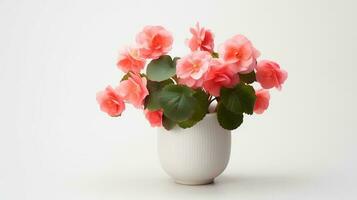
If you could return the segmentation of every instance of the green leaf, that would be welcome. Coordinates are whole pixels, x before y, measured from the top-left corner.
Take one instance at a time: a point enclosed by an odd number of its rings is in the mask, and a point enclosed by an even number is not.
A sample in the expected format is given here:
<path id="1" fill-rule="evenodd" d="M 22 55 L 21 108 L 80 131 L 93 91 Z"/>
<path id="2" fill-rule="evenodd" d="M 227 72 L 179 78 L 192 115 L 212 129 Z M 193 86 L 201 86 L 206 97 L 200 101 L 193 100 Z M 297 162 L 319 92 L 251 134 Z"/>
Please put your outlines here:
<path id="1" fill-rule="evenodd" d="M 220 95 L 222 102 L 227 109 L 235 113 L 242 113 L 253 114 L 253 110 L 256 97 L 255 95 L 255 91 L 253 87 L 244 83 L 240 83 L 233 88 L 221 88 L 221 95 Z"/>
<path id="2" fill-rule="evenodd" d="M 237 128 L 242 124 L 243 120 L 243 114 L 241 113 L 236 113 L 232 112 L 225 107 L 222 103 L 219 103 L 217 109 L 217 118 L 220 125 L 225 129 L 229 130 L 233 130 Z"/>
<path id="3" fill-rule="evenodd" d="M 173 129 L 176 125 L 176 123 L 170 119 L 168 118 L 164 115 L 163 116 L 162 123 L 163 127 L 167 130 L 169 130 Z"/>
<path id="4" fill-rule="evenodd" d="M 175 85 L 169 84 L 171 85 L 166 85 L 161 91 L 159 97 L 159 101 L 160 105 L 164 110 L 164 114 L 169 118 L 174 121 L 179 122 L 181 122 L 191 118 L 194 112 L 194 108 L 196 107 L 197 103 L 197 99 L 193 96 L 195 92 L 190 88 L 186 86 L 182 85 Z"/>
<path id="5" fill-rule="evenodd" d="M 178 124 L 181 128 L 189 128 L 193 126 L 198 122 L 202 120 L 207 113 L 208 111 L 209 102 L 208 97 L 209 97 L 203 90 L 199 89 L 198 88 L 195 92 L 194 97 L 198 103 L 195 107 L 194 109 L 194 113 L 191 118 Z"/>
<path id="6" fill-rule="evenodd" d="M 247 74 L 239 74 L 240 81 L 244 82 L 245 83 L 250 84 L 256 81 L 256 79 L 255 72 L 253 71 Z"/>
<path id="7" fill-rule="evenodd" d="M 153 60 L 148 64 L 146 72 L 147 75 L 149 80 L 156 81 L 162 81 L 168 79 L 174 75 L 175 75 L 176 71 L 176 68 L 174 62 L 169 55 L 163 55 L 157 59 Z"/>
<path id="8" fill-rule="evenodd" d="M 175 83 L 170 79 L 169 79 L 159 82 L 147 80 L 147 86 L 149 93 L 149 95 L 145 98 L 144 107 L 150 110 L 157 110 L 161 108 L 160 104 L 159 103 L 159 94 L 163 87 L 167 85 Z"/>

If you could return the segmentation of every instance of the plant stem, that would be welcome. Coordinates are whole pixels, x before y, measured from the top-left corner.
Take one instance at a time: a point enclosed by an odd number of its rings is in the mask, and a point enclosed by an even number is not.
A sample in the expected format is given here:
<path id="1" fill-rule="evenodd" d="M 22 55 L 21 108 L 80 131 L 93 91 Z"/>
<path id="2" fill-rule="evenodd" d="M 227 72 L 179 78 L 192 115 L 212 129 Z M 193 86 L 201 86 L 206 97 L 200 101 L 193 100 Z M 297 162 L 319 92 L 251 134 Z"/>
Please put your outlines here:
<path id="1" fill-rule="evenodd" d="M 178 80 L 176 79 L 174 78 L 176 77 L 172 77 L 170 78 L 174 83 L 175 84 L 177 85 L 178 84 Z"/>
<path id="2" fill-rule="evenodd" d="M 209 104 L 210 104 L 215 100 L 217 100 L 218 102 L 219 98 L 218 97 L 214 97 L 213 99 L 210 98 Z"/>

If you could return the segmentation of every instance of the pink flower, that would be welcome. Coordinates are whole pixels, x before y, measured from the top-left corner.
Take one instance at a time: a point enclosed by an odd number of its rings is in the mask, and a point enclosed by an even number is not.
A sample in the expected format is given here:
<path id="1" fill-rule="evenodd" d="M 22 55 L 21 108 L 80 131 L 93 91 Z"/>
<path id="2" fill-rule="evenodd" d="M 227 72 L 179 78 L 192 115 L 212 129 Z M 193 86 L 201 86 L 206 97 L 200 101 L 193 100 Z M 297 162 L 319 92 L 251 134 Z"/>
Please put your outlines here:
<path id="1" fill-rule="evenodd" d="M 268 90 L 261 89 L 257 91 L 256 92 L 256 99 L 254 107 L 254 112 L 258 114 L 262 114 L 268 107 L 269 105 L 270 95 Z"/>
<path id="2" fill-rule="evenodd" d="M 139 46 L 139 50 L 141 55 L 145 58 L 157 59 L 159 57 L 169 52 L 171 49 L 173 41 L 173 38 L 170 32 L 167 31 L 167 30 L 160 26 L 146 26 L 136 37 L 136 41 Z"/>
<path id="3" fill-rule="evenodd" d="M 145 59 L 141 57 L 140 57 L 138 49 L 130 47 L 124 50 L 120 53 L 119 58 L 117 63 L 117 67 L 126 73 L 130 71 L 137 73 L 141 73 L 139 72 L 144 68 L 145 64 Z"/>
<path id="4" fill-rule="evenodd" d="M 256 71 L 256 78 L 257 80 L 264 89 L 269 89 L 274 87 L 278 89 L 279 90 L 281 90 L 281 86 L 285 81 L 286 80 L 288 75 L 286 71 L 282 70 L 278 64 L 274 62 L 266 60 L 262 60 L 257 64 Z"/>
<path id="5" fill-rule="evenodd" d="M 126 101 L 132 104 L 136 107 L 138 108 L 142 108 L 143 106 L 143 102 L 145 98 L 149 93 L 146 87 L 147 81 L 145 77 L 142 77 L 138 74 L 136 74 L 129 71 L 130 75 L 127 80 L 122 81 L 116 89 L 118 92 L 119 96 L 120 96 Z"/>
<path id="6" fill-rule="evenodd" d="M 125 107 L 124 101 L 123 101 L 114 89 L 110 86 L 109 86 L 103 91 L 97 92 L 96 99 L 100 106 L 100 109 L 104 112 L 113 117 L 120 116 L 123 111 L 124 111 Z"/>
<path id="7" fill-rule="evenodd" d="M 183 78 L 185 79 L 180 78 L 178 81 L 179 84 L 182 84 L 194 89 L 195 89 L 199 88 L 203 86 L 203 77 L 197 80 L 196 80 L 191 77 L 187 77 L 189 78 Z"/>
<path id="8" fill-rule="evenodd" d="M 152 127 L 161 127 L 162 125 L 162 121 L 163 111 L 161 110 L 151 111 L 146 109 L 145 111 L 144 109 L 145 116 L 150 123 Z"/>
<path id="9" fill-rule="evenodd" d="M 255 69 L 257 65 L 257 61 L 255 59 L 252 64 L 249 66 L 248 67 L 246 70 L 238 72 L 240 73 L 238 74 L 247 74 L 253 71 L 255 70 L 253 69 Z M 235 64 L 232 64 L 231 67 L 232 70 L 235 71 L 237 70 L 235 69 L 237 69 Z"/>
<path id="10" fill-rule="evenodd" d="M 213 33 L 209 30 L 205 29 L 204 27 L 200 28 L 198 22 L 196 25 L 196 28 L 190 28 L 190 32 L 192 33 L 192 38 L 187 41 L 187 43 L 189 47 L 192 51 L 200 50 L 205 51 L 212 53 L 214 48 L 214 37 Z"/>
<path id="11" fill-rule="evenodd" d="M 237 35 L 228 40 L 220 46 L 219 51 L 220 58 L 221 58 L 226 62 L 230 64 L 234 64 L 232 69 L 236 72 L 243 72 L 248 73 L 252 71 L 252 64 L 257 61 L 256 60 L 258 56 L 259 58 L 259 51 L 254 48 L 252 44 L 245 36 L 241 35 Z"/>
<path id="12" fill-rule="evenodd" d="M 236 85 L 239 81 L 239 76 L 235 72 L 230 69 L 229 65 L 225 64 L 222 62 L 218 60 L 213 60 L 211 65 L 207 73 L 205 74 L 203 88 L 207 91 L 212 95 L 215 96 L 220 96 L 220 91 L 221 87 L 231 88 L 232 87 Z"/>
<path id="13" fill-rule="evenodd" d="M 201 87 L 203 82 L 202 78 L 208 69 L 210 64 L 211 56 L 209 52 L 203 51 L 195 51 L 190 54 L 182 58 L 177 61 L 176 69 L 176 73 L 180 80 L 178 81 L 181 83 L 189 86 L 190 87 Z"/>

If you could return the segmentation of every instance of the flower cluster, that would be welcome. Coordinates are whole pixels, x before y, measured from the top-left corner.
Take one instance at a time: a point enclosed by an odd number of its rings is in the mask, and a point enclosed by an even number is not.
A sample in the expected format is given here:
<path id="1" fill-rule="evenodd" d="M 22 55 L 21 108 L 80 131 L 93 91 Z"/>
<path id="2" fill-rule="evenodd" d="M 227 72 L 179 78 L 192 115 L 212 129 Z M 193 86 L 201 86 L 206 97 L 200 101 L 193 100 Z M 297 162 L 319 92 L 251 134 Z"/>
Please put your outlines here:
<path id="1" fill-rule="evenodd" d="M 217 53 L 214 49 L 215 45 L 214 34 L 208 29 L 201 27 L 197 23 L 196 27 L 190 29 L 191 37 L 185 42 L 191 51 L 181 58 L 177 57 L 171 58 L 168 54 L 172 47 L 173 39 L 172 34 L 161 26 L 147 26 L 136 36 L 135 45 L 128 47 L 121 51 L 116 66 L 126 74 L 115 89 L 109 86 L 103 91 L 97 93 L 97 100 L 102 111 L 113 117 L 120 116 L 125 108 L 125 103 L 129 103 L 138 109 L 142 109 L 151 126 L 156 127 L 164 126 L 167 130 L 177 125 L 183 128 L 191 127 L 204 118 L 209 111 L 217 113 L 217 119 L 223 128 L 231 130 L 236 128 L 243 122 L 243 114 L 261 114 L 268 108 L 270 97 L 268 89 L 275 88 L 281 90 L 283 84 L 287 78 L 287 72 L 281 69 L 277 63 L 267 60 L 257 60 L 261 54 L 246 37 L 238 34 L 230 38 L 217 47 Z M 257 81 L 261 87 L 255 89 L 250 85 Z M 208 109 L 213 101 L 217 101 L 216 107 Z M 146 74 L 142 72 L 146 65 Z"/>

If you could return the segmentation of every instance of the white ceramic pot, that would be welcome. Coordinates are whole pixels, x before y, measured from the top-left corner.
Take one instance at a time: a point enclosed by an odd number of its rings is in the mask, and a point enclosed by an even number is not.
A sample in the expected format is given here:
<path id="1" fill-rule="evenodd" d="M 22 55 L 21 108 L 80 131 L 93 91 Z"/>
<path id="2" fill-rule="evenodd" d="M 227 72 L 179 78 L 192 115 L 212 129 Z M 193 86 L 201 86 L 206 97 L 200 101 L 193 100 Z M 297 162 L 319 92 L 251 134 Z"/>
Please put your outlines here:
<path id="1" fill-rule="evenodd" d="M 163 128 L 158 128 L 158 149 L 159 157 L 162 167 L 177 183 L 189 185 L 195 185 L 208 184 L 213 182 L 215 178 L 223 172 L 227 165 L 230 157 L 231 141 L 231 135 L 230 131 L 223 129 L 218 123 L 216 114 L 207 114 L 204 119 L 191 128 L 185 129 L 178 127 L 168 131 Z"/>

